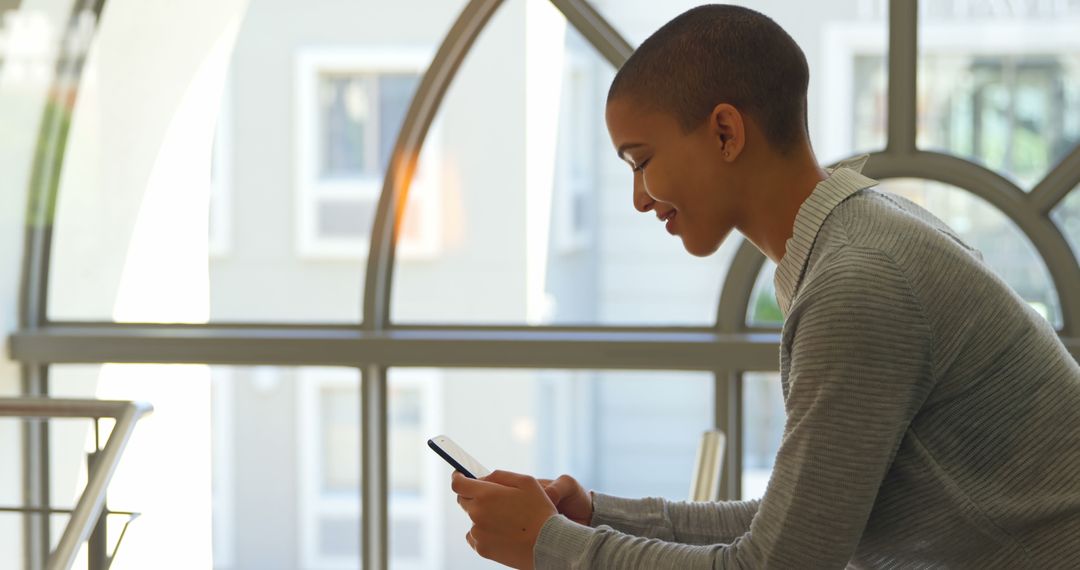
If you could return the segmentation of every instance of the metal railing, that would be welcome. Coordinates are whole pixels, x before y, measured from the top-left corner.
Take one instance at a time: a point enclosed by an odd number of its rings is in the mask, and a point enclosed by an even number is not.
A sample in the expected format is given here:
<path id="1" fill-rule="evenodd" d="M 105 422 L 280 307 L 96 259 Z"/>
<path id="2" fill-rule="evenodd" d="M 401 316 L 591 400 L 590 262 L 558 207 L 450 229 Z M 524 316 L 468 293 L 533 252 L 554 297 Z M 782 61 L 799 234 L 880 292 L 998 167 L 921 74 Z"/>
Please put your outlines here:
<path id="1" fill-rule="evenodd" d="M 80 545 L 89 538 L 96 525 L 104 507 L 107 488 L 119 462 L 120 457 L 134 430 L 136 422 L 153 410 L 151 404 L 140 402 L 43 398 L 0 398 L 0 417 L 17 417 L 31 419 L 72 418 L 85 418 L 97 420 L 104 418 L 115 418 L 115 425 L 106 444 L 92 465 L 88 465 L 88 478 L 86 486 L 73 511 L 57 547 L 49 556 L 46 565 L 47 570 L 67 570 L 72 567 Z"/>

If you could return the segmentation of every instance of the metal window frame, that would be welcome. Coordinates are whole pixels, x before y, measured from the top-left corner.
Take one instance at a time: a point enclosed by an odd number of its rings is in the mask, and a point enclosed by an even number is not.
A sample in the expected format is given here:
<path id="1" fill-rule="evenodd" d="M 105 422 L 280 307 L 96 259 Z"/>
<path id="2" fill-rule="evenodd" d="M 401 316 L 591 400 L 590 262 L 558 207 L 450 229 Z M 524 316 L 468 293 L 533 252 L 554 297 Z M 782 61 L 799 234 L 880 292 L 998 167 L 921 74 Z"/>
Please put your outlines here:
<path id="1" fill-rule="evenodd" d="M 47 285 L 58 176 L 51 157 L 63 153 L 67 140 L 47 108 L 39 138 L 46 157 L 35 162 L 20 297 L 20 330 L 9 338 L 11 356 L 23 365 L 24 395 L 47 396 L 49 364 L 122 362 L 251 365 L 334 365 L 354 367 L 361 371 L 362 426 L 361 539 L 363 568 L 388 568 L 387 372 L 390 367 L 426 366 L 492 368 L 699 370 L 715 374 L 715 424 L 728 435 L 721 490 L 726 500 L 740 497 L 742 448 L 742 372 L 778 370 L 776 349 L 780 339 L 778 330 L 746 325 L 747 309 L 764 257 L 749 241 L 739 246 L 723 286 L 713 327 L 572 327 L 397 325 L 389 317 L 398 227 L 421 147 L 452 79 L 502 0 L 470 0 L 454 23 L 421 81 L 398 136 L 378 204 L 366 270 L 362 322 L 355 325 L 221 324 L 191 325 L 55 322 L 47 317 Z M 916 76 L 918 56 L 918 9 L 916 0 L 889 1 L 888 145 L 869 162 L 867 174 L 878 178 L 917 177 L 946 182 L 984 198 L 1010 217 L 1031 240 L 1045 261 L 1061 301 L 1063 321 L 1061 336 L 1073 355 L 1080 359 L 1080 266 L 1049 213 L 1080 181 L 1080 148 L 1071 153 L 1028 194 L 995 173 L 955 157 L 916 149 Z M 619 68 L 633 48 L 586 0 L 550 0 L 611 65 Z M 29 431 L 24 435 L 24 494 L 27 506 L 48 506 L 48 431 Z M 28 568 L 41 568 L 48 553 L 48 524 L 27 517 Z M 74 98 L 80 67 L 64 60 L 58 64 L 58 82 L 68 82 Z M 105 0 L 83 0 L 73 13 L 89 8 L 99 18 Z"/>

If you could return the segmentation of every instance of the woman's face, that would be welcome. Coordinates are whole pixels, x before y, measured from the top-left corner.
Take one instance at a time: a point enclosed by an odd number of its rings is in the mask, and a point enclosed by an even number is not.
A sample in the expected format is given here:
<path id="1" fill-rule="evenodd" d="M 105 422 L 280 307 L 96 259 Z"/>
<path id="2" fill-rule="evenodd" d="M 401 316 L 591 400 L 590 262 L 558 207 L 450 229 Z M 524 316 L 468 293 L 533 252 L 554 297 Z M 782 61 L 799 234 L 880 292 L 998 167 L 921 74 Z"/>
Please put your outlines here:
<path id="1" fill-rule="evenodd" d="M 626 98 L 617 98 L 608 104 L 606 114 L 608 130 L 618 154 L 633 170 L 633 202 L 636 209 L 644 214 L 652 210 L 669 232 L 680 237 L 686 250 L 697 257 L 713 254 L 735 226 L 738 201 L 738 191 L 723 156 L 724 142 L 708 120 L 692 132 L 685 133 L 675 118 L 669 114 L 643 107 Z"/>

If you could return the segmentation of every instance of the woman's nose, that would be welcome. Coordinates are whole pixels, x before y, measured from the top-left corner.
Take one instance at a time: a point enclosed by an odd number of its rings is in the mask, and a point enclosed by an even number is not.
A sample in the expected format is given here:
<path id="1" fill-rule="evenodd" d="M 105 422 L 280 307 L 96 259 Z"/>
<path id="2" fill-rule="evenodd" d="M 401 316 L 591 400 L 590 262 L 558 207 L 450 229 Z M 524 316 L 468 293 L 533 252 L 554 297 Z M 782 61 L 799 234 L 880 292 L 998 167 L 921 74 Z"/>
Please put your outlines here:
<path id="1" fill-rule="evenodd" d="M 645 190 L 640 176 L 635 176 L 634 184 L 633 197 L 634 206 L 636 210 L 643 213 L 652 210 L 655 202 Z"/>

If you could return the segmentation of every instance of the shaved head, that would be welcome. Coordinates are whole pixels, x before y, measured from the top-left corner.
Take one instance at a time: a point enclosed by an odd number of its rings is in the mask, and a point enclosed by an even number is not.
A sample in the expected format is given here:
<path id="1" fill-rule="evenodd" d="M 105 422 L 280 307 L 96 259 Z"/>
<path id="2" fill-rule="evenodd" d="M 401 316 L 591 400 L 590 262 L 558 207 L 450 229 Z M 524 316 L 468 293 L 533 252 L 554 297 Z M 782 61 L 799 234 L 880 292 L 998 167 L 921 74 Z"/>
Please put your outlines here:
<path id="1" fill-rule="evenodd" d="M 698 128 L 719 103 L 730 104 L 753 120 L 776 151 L 785 154 L 808 138 L 806 123 L 806 97 L 809 73 L 805 55 L 792 38 L 773 20 L 753 10 L 732 5 L 706 5 L 689 10 L 670 21 L 643 42 L 617 73 L 608 93 L 608 103 L 617 98 L 626 98 L 674 116 L 686 133 Z"/>

